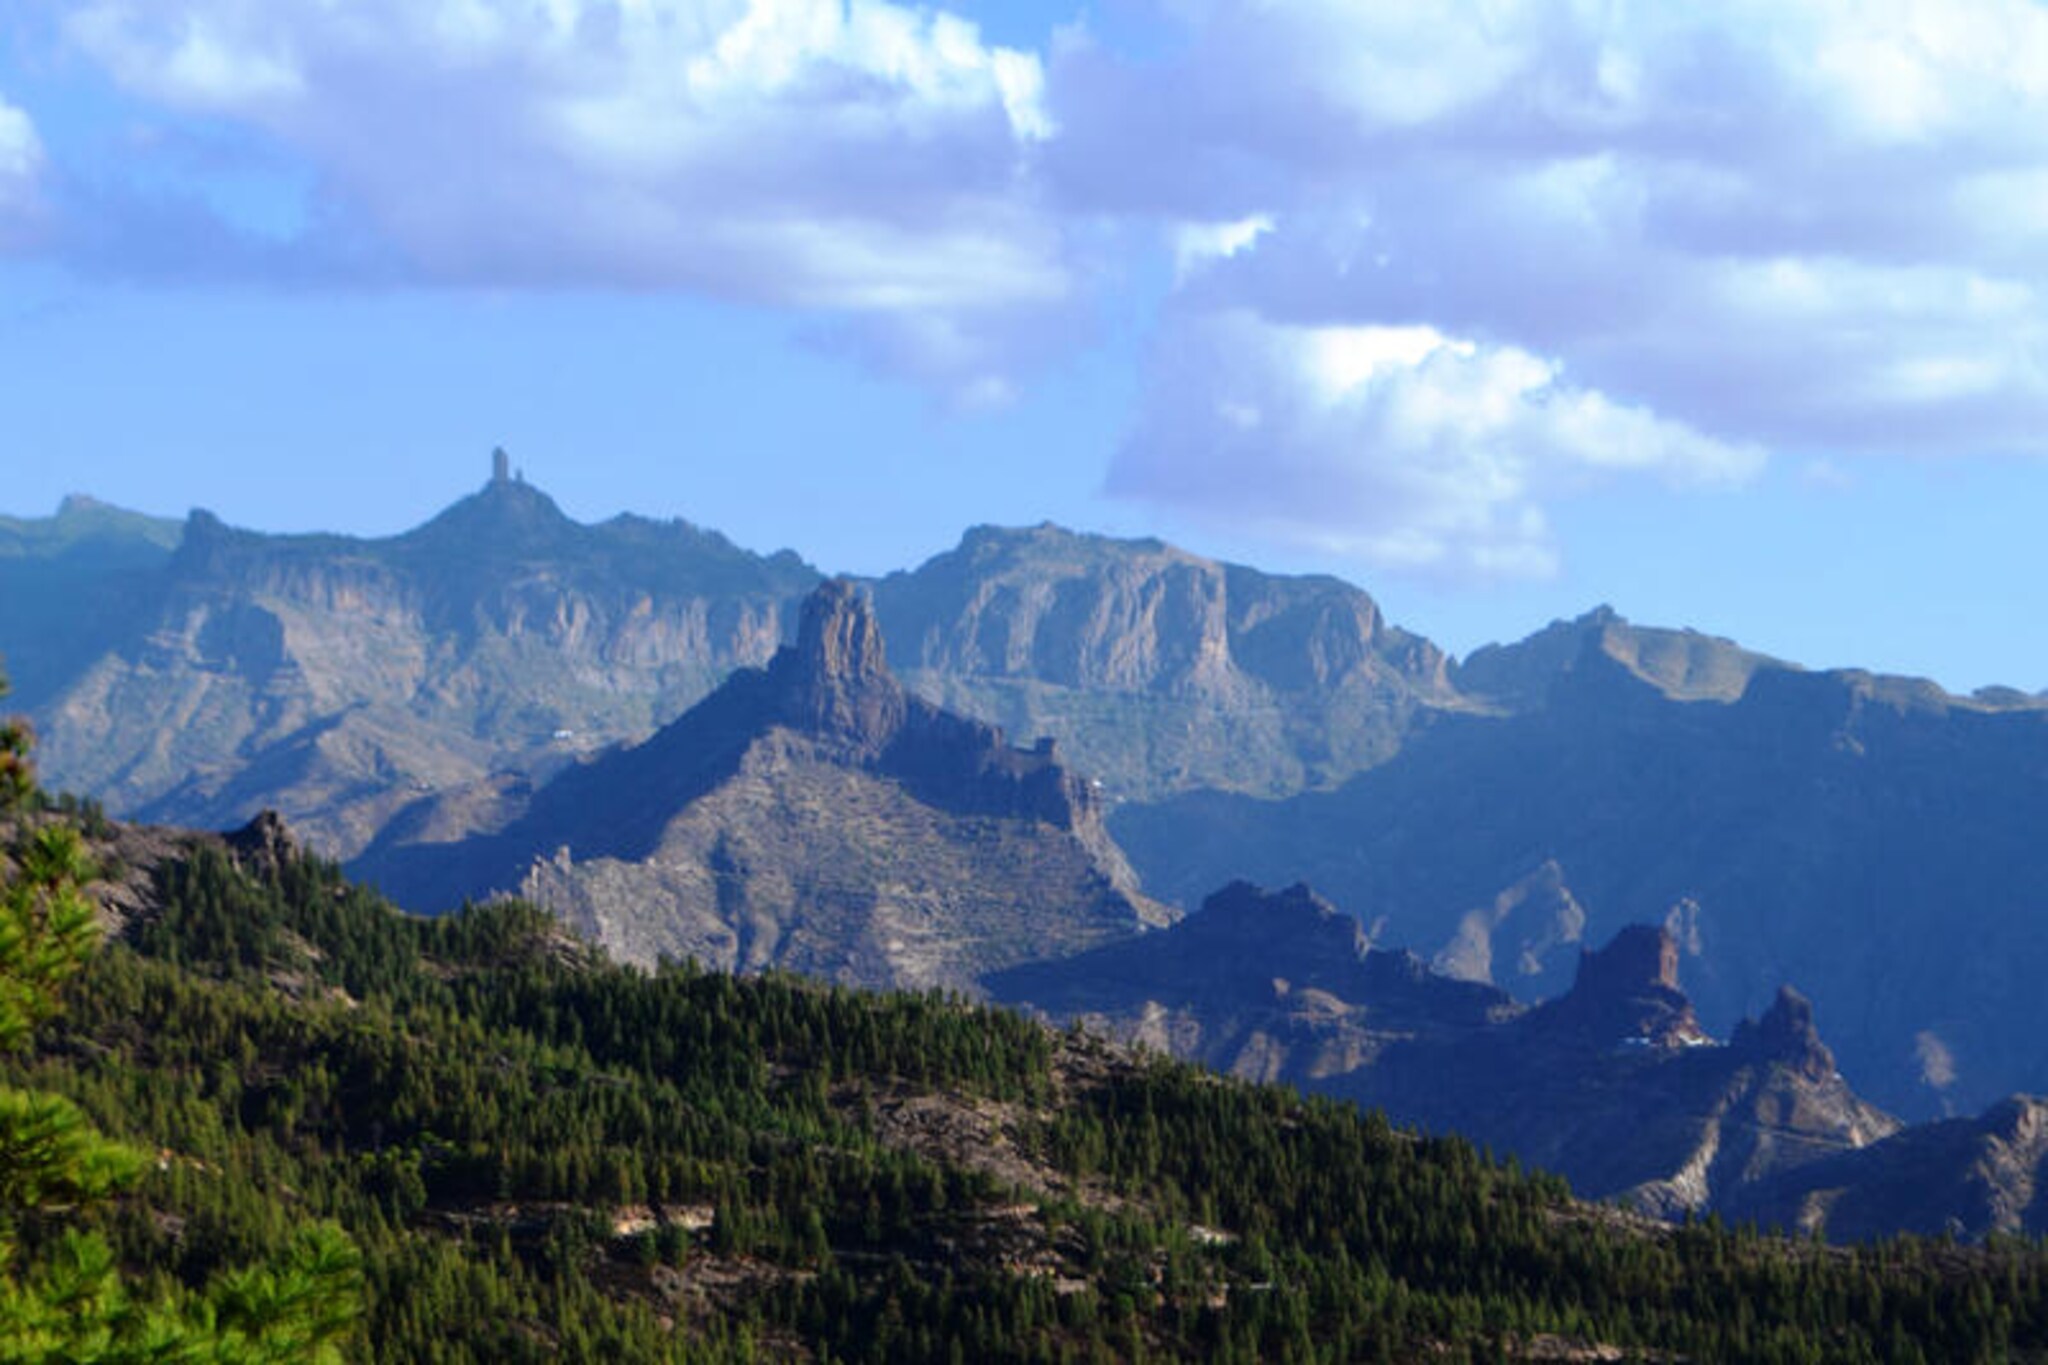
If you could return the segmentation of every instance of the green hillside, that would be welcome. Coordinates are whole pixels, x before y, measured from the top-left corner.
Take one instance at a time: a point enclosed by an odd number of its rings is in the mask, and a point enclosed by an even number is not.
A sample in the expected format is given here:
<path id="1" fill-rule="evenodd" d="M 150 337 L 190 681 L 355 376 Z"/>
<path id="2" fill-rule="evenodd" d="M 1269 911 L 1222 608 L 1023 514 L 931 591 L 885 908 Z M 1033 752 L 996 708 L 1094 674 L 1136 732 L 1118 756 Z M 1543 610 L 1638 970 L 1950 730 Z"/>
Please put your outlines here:
<path id="1" fill-rule="evenodd" d="M 867 995 L 780 977 L 741 979 L 680 966 L 647 973 L 604 964 L 532 909 L 503 903 L 432 921 L 401 916 L 321 862 L 286 855 L 255 877 L 214 841 L 189 836 L 155 864 L 122 941 L 96 955 L 32 1050 L 4 1061 L 0 1084 L 70 1096 L 108 1133 L 157 1154 L 131 1194 L 84 1209 L 24 1216 L 21 1258 L 32 1267 L 60 1229 L 98 1228 L 136 1279 L 159 1290 L 285 1255 L 295 1230 L 318 1218 L 343 1227 L 363 1254 L 368 1313 L 350 1352 L 377 1361 L 800 1359 L 849 1361 L 1559 1359 L 1599 1343 L 1645 1358 L 1780 1360 L 1990 1360 L 2039 1356 L 2048 1344 L 2048 1254 L 2029 1244 L 1974 1250 L 1905 1240 L 1850 1253 L 1702 1227 L 1664 1229 L 1570 1202 L 1560 1181 L 1502 1170 L 1458 1141 L 1418 1140 L 1339 1104 L 1233 1083 L 932 995 Z M 105 860 L 139 858 L 132 843 L 101 843 Z"/>

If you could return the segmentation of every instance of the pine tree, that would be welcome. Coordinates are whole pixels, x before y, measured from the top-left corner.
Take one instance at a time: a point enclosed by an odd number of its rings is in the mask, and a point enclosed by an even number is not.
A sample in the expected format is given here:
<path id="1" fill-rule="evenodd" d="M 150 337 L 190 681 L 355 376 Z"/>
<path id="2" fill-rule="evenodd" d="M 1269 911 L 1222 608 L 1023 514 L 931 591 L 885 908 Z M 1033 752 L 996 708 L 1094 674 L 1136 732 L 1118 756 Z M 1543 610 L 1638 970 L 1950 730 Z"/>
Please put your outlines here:
<path id="1" fill-rule="evenodd" d="M 281 1263 L 223 1274 L 202 1293 L 142 1301 L 130 1295 L 107 1244 L 97 1236 L 69 1233 L 34 1265 L 19 1264 L 17 1231 L 23 1218 L 105 1198 L 133 1184 L 145 1168 L 144 1155 L 99 1133 L 75 1105 L 59 1096 L 0 1086 L 0 1362 L 234 1362 L 335 1361 L 361 1314 L 361 1269 L 354 1246 L 332 1227 L 314 1226 Z M 37 1025 L 56 1012 L 64 984 L 83 967 L 97 944 L 96 915 L 85 889 L 93 874 L 77 829 L 45 812 L 30 760 L 31 737 L 24 722 L 0 721 L 0 828 L 8 839 L 0 860 L 0 1050 L 23 1050 Z"/>

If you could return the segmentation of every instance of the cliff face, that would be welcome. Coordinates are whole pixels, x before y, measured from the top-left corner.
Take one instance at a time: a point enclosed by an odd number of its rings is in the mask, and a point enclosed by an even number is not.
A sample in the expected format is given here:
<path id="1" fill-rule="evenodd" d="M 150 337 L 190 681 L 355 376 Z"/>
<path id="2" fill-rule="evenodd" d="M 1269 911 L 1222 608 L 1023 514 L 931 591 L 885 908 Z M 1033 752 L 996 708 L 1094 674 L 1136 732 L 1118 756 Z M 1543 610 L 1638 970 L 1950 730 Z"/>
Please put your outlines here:
<path id="1" fill-rule="evenodd" d="M 53 783 L 97 795 L 112 808 L 165 822 L 222 827 L 274 805 L 324 853 L 350 856 L 400 811 L 430 793 L 457 793 L 500 772 L 544 775 L 590 745 L 641 735 L 707 691 L 732 668 L 766 660 L 782 638 L 789 609 L 816 577 L 791 555 L 762 560 L 690 525 L 623 518 L 594 528 L 571 522 L 537 489 L 497 482 L 415 531 L 387 540 L 252 535 L 195 512 L 137 612 L 101 644 L 99 656 L 41 709 L 44 772 Z"/>
<path id="2" fill-rule="evenodd" d="M 975 528 L 956 549 L 875 584 L 876 606 L 909 685 L 940 704 L 996 721 L 1015 732 L 1052 734 L 1087 769 L 1105 775 L 1122 798 L 1205 787 L 1269 794 L 1327 785 L 1389 756 L 1439 706 L 1455 704 L 1444 655 L 1428 642 L 1387 626 L 1369 595 L 1332 578 L 1278 578 L 1200 558 L 1155 541 L 1116 541 L 1045 526 L 1028 529 Z"/>
<path id="3" fill-rule="evenodd" d="M 981 972 L 1031 958 L 1081 950 L 1141 932 L 1167 917 L 1138 895 L 1127 865 L 1106 834 L 1093 786 L 1064 768 L 1050 744 L 1015 750 L 996 727 L 945 713 L 908 694 L 888 670 L 879 628 L 861 588 L 834 580 L 805 601 L 798 639 L 761 670 L 744 670 L 649 741 L 566 771 L 534 792 L 498 834 L 438 844 L 381 839 L 352 868 L 413 908 L 442 909 L 463 897 L 515 890 L 553 909 L 627 961 L 684 955 L 727 969 L 789 968 L 857 985 L 973 988 Z"/>

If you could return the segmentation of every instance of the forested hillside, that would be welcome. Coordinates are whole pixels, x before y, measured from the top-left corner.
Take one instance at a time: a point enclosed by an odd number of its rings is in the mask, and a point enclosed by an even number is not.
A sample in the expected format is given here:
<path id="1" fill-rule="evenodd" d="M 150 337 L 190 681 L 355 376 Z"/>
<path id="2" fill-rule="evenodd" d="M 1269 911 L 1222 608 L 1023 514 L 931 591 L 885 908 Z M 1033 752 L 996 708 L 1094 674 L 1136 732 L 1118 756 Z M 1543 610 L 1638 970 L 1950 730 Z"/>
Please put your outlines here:
<path id="1" fill-rule="evenodd" d="M 151 871 L 108 866 L 149 891 L 130 907 L 124 940 L 97 955 L 31 1053 L 7 1061 L 0 1081 L 71 1096 L 106 1130 L 158 1154 L 133 1194 L 92 1209 L 32 1216 L 22 1231 L 27 1257 L 43 1255 L 58 1228 L 98 1227 L 142 1283 L 200 1282 L 216 1267 L 275 1257 L 304 1222 L 333 1219 L 361 1249 L 368 1314 L 349 1350 L 371 1360 L 850 1360 L 1552 1358 L 1601 1342 L 1653 1357 L 1772 1360 L 1995 1360 L 2048 1348 L 2048 1256 L 2029 1244 L 1974 1250 L 1905 1241 L 1848 1254 L 1699 1226 L 1665 1230 L 1570 1202 L 1560 1181 L 1501 1170 L 1459 1141 L 1417 1140 L 1342 1105 L 1227 1081 L 932 995 L 871 996 L 778 977 L 743 979 L 676 966 L 650 973 L 604 964 L 532 909 L 505 903 L 431 921 L 402 916 L 319 862 L 258 849 L 255 876 L 215 841 L 190 838 Z"/>

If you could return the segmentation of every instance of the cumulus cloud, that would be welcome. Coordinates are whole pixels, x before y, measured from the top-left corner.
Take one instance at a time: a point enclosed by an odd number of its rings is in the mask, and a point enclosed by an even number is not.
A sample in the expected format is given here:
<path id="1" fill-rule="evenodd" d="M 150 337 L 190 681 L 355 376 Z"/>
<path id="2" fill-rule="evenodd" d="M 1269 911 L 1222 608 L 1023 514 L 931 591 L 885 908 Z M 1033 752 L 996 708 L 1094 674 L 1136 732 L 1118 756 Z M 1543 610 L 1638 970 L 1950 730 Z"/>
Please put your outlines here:
<path id="1" fill-rule="evenodd" d="M 0 96 L 0 246 L 5 246 L 11 236 L 25 228 L 37 205 L 37 187 L 43 159 L 42 146 L 33 123 L 26 113 Z"/>
<path id="2" fill-rule="evenodd" d="M 1760 468 L 1760 450 L 1719 440 L 1571 382 L 1556 362 L 1517 348 L 1453 338 L 1427 326 L 1308 326 L 1270 323 L 1244 310 L 1186 317 L 1170 326 L 1154 360 L 1145 409 L 1109 472 L 1109 490 L 1379 564 L 1447 579 L 1545 575 L 1555 570 L 1557 553 L 1544 511 L 1545 500 L 1621 478 L 1649 476 L 1675 486 L 1736 485 Z"/>
<path id="3" fill-rule="evenodd" d="M 1251 247 L 1261 235 L 1272 230 L 1273 220 L 1267 215 L 1255 215 L 1236 221 L 1183 223 L 1175 225 L 1171 233 L 1177 279 L 1183 281 L 1210 262 L 1228 259 Z"/>
<path id="4" fill-rule="evenodd" d="M 1880 452 L 2048 454 L 2048 6 L 2028 0 L 1840 0 L 1688 6 L 1520 0 L 1377 4 L 1179 0 L 1159 12 L 1177 30 L 1140 63 L 1076 36 L 1061 45 L 1049 72 L 1052 109 L 1069 134 L 1051 150 L 1050 173 L 1069 204 L 1157 221 L 1178 267 L 1178 314 L 1262 318 L 1267 332 L 1226 325 L 1204 333 L 1263 349 L 1242 359 L 1255 371 L 1271 366 L 1269 335 L 1343 326 L 1422 327 L 1480 344 L 1479 356 L 1540 355 L 1584 395 L 1727 449 L 1847 459 Z M 1150 497 L 1194 501 L 1163 461 L 1116 486 Z M 1222 511 L 1235 495 L 1215 447 L 1180 468 L 1204 470 Z M 1259 223 L 1225 251 L 1189 253 L 1217 224 Z M 1249 438 L 1237 444 L 1247 482 L 1273 454 Z M 1541 479 L 1532 504 L 1475 493 L 1465 507 L 1541 509 Z M 1186 359 L 1174 353 L 1153 369 L 1155 385 L 1178 382 Z M 1145 421 L 1153 431 L 1173 396 L 1154 391 Z M 1494 462 L 1475 459 L 1475 490 L 1493 487 Z M 1168 325 L 1162 347 L 1184 347 L 1185 321 Z M 1347 535 L 1309 520 L 1299 535 Z M 1486 534 L 1516 539 L 1511 517 Z M 1374 558 L 1400 556 L 1369 540 Z"/>
<path id="5" fill-rule="evenodd" d="M 1037 56 L 984 42 L 975 26 L 953 15 L 873 0 L 362 0 L 87 0 L 66 16 L 65 34 L 132 94 L 167 107 L 255 125 L 305 158 L 318 178 L 317 224 L 357 260 L 366 241 L 382 249 L 387 269 L 421 282 L 520 287 L 684 288 L 751 303 L 850 314 L 852 343 L 921 356 L 938 380 L 979 386 L 990 378 L 894 336 L 892 326 L 946 327 L 974 341 L 959 352 L 985 368 L 1000 363 L 1011 322 L 1070 307 L 1073 290 L 1060 223 L 1038 204 L 1033 152 L 1054 133 Z"/>

